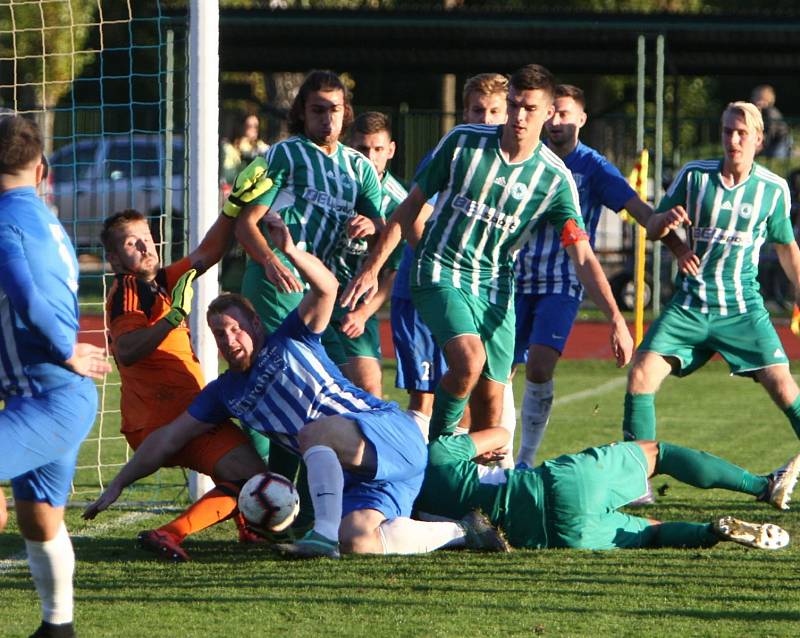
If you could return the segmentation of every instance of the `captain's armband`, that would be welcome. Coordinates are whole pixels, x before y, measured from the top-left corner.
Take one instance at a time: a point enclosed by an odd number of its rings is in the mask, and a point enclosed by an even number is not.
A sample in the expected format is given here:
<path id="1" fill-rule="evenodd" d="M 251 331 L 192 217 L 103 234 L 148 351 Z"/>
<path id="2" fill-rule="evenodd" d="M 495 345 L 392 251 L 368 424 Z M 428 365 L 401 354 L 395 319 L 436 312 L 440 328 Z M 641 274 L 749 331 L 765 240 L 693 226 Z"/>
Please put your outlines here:
<path id="1" fill-rule="evenodd" d="M 584 240 L 588 241 L 589 237 L 585 230 L 578 225 L 575 219 L 569 219 L 564 225 L 561 234 L 561 245 L 565 248 Z"/>

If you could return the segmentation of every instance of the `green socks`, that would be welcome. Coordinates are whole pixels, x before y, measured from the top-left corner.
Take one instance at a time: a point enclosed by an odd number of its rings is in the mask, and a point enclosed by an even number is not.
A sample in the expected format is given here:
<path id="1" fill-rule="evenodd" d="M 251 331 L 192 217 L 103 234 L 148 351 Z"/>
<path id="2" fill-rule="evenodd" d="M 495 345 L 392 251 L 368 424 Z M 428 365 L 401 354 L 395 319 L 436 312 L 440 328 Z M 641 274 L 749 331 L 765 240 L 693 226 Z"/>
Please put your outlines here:
<path id="1" fill-rule="evenodd" d="M 429 438 L 432 441 L 442 435 L 451 434 L 459 424 L 461 422 L 469 397 L 460 398 L 451 394 L 447 391 L 439 384 L 435 390 L 433 407 L 430 424 Z"/>
<path id="2" fill-rule="evenodd" d="M 655 394 L 636 394 L 626 393 L 624 401 L 623 436 L 624 440 L 656 440 Z"/>
<path id="3" fill-rule="evenodd" d="M 265 435 L 257 431 L 250 428 L 243 428 L 246 435 L 247 435 L 256 451 L 263 461 L 269 465 L 270 447 L 270 439 Z"/>
<path id="4" fill-rule="evenodd" d="M 704 489 L 719 488 L 759 496 L 767 489 L 770 480 L 765 476 L 757 476 L 734 464 L 711 454 L 660 441 L 656 473 L 666 474 L 684 483 Z"/>
<path id="5" fill-rule="evenodd" d="M 783 410 L 784 414 L 788 417 L 790 423 L 797 437 L 800 438 L 800 397 L 799 395 L 791 405 Z"/>

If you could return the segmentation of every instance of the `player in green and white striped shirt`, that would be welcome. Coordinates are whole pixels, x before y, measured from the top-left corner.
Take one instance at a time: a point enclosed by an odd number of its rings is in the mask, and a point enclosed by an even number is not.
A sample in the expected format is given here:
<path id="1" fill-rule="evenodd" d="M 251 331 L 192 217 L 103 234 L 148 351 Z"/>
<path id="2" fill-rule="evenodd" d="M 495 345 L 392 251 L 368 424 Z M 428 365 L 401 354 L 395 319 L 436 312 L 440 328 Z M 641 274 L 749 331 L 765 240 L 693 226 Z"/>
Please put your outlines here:
<path id="1" fill-rule="evenodd" d="M 379 292 L 369 303 L 361 304 L 352 311 L 337 305 L 332 318 L 333 332 L 346 363 L 340 366 L 347 377 L 360 387 L 378 397 L 382 397 L 382 375 L 379 325 L 376 314 L 390 294 L 397 268 L 397 258 L 383 269 Z M 397 146 L 392 139 L 391 122 L 388 116 L 376 111 L 369 111 L 359 115 L 354 121 L 350 138 L 350 145 L 370 160 L 376 169 L 381 185 L 381 196 L 380 211 L 383 218 L 388 217 L 407 194 L 405 187 L 388 171 L 387 164 L 394 155 Z M 366 240 L 354 240 L 360 244 L 361 249 L 343 252 L 347 273 L 355 273 L 360 266 L 367 252 Z M 330 353 L 331 347 L 327 343 L 326 348 Z"/>
<path id="2" fill-rule="evenodd" d="M 302 297 L 303 286 L 285 258 L 271 248 L 258 223 L 267 214 L 278 214 L 287 225 L 296 245 L 320 258 L 344 285 L 352 277 L 343 254 L 363 247 L 351 242 L 371 235 L 382 226 L 380 207 L 381 190 L 377 174 L 372 164 L 363 155 L 339 142 L 340 135 L 352 122 L 353 116 L 346 88 L 335 74 L 329 71 L 312 71 L 305 79 L 290 110 L 289 129 L 295 135 L 271 147 L 267 155 L 268 175 L 274 182 L 273 190 L 243 210 L 237 223 L 236 235 L 250 257 L 242 284 L 242 293 L 252 301 L 268 331 L 273 331 Z"/>
<path id="3" fill-rule="evenodd" d="M 575 183 L 562 161 L 539 141 L 542 125 L 553 112 L 553 76 L 540 65 L 529 65 L 516 72 L 510 80 L 507 124 L 500 126 L 462 125 L 444 136 L 405 202 L 398 207 L 362 270 L 342 296 L 342 303 L 352 305 L 363 295 L 372 296 L 380 267 L 399 241 L 401 235 L 412 237 L 413 225 L 425 201 L 438 192 L 437 203 L 417 245 L 411 280 L 413 302 L 444 352 L 449 368 L 436 390 L 431 425 L 431 436 L 456 428 L 471 392 L 476 391 L 472 422 L 480 428 L 499 424 L 503 391 L 511 369 L 514 341 L 513 256 L 537 223 L 550 223 L 558 227 L 562 240 L 589 294 L 613 323 L 612 345 L 620 366 L 628 362 L 633 342 L 583 229 Z"/>
<path id="4" fill-rule="evenodd" d="M 783 268 L 796 291 L 800 290 L 800 255 L 789 217 L 790 197 L 786 181 L 753 161 L 763 138 L 763 120 L 757 108 L 748 102 L 729 103 L 722 116 L 723 159 L 691 162 L 682 168 L 648 225 L 648 236 L 656 238 L 688 216 L 689 232 L 701 266 L 697 275 L 680 274 L 675 294 L 664 312 L 650 327 L 636 355 L 628 380 L 623 428 L 626 439 L 655 439 L 656 433 L 654 394 L 669 373 L 684 377 L 703 365 L 718 351 L 727 362 L 732 374 L 754 377 L 786 415 L 800 438 L 800 390 L 789 372 L 789 362 L 760 295 L 757 277 L 759 252 L 764 242 L 773 242 Z"/>

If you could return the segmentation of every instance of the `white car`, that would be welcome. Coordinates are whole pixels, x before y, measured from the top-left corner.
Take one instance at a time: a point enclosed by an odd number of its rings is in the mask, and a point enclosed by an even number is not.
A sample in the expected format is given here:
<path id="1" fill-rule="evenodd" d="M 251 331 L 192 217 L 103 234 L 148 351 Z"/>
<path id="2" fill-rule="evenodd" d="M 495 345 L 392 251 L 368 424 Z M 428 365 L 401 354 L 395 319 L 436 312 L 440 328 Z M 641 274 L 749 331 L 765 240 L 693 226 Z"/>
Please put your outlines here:
<path id="1" fill-rule="evenodd" d="M 183 138 L 175 136 L 171 153 L 167 154 L 163 135 L 113 135 L 85 138 L 60 148 L 50 156 L 50 172 L 48 178 L 48 202 L 53 207 L 79 252 L 99 252 L 99 236 L 104 218 L 117 212 L 131 207 L 150 217 L 155 242 L 165 239 L 166 224 L 171 220 L 172 242 L 182 242 L 184 235 L 184 215 L 187 193 L 184 175 L 185 160 Z M 183 254 L 183 243 L 176 247 L 178 254 Z M 167 167 L 171 161 L 171 172 Z"/>

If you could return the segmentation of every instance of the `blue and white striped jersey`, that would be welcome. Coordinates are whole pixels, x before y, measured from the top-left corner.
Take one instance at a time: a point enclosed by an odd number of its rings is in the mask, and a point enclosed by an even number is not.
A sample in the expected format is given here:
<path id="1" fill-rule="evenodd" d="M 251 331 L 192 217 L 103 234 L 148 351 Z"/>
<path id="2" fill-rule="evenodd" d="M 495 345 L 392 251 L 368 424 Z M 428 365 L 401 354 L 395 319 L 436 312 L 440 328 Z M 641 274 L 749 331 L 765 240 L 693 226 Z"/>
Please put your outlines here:
<path id="1" fill-rule="evenodd" d="M 230 416 L 238 418 L 243 426 L 271 435 L 288 448 L 299 454 L 298 433 L 306 424 L 325 416 L 369 411 L 375 408 L 386 408 L 389 404 L 358 388 L 345 378 L 326 353 L 320 341 L 321 334 L 311 332 L 294 309 L 287 317 L 278 329 L 268 337 L 250 370 L 244 373 L 226 372 L 205 387 L 188 409 L 191 416 L 205 423 L 217 423 Z"/>
<path id="2" fill-rule="evenodd" d="M 0 338 L 0 398 L 4 399 L 10 396 L 33 396 L 76 381 L 81 378 L 61 364 L 72 355 L 78 329 L 78 266 L 73 246 L 59 221 L 38 197 L 33 187 L 20 187 L 0 193 Z"/>
<path id="3" fill-rule="evenodd" d="M 515 270 L 517 293 L 530 294 L 564 294 L 582 299 L 583 290 L 567 252 L 562 247 L 558 230 L 550 224 L 540 223 L 516 257 Z M 596 233 L 603 206 L 619 212 L 628 200 L 636 194 L 616 167 L 597 151 L 580 142 L 563 160 L 573 176 L 578 189 L 581 212 L 592 247 L 594 247 Z"/>

